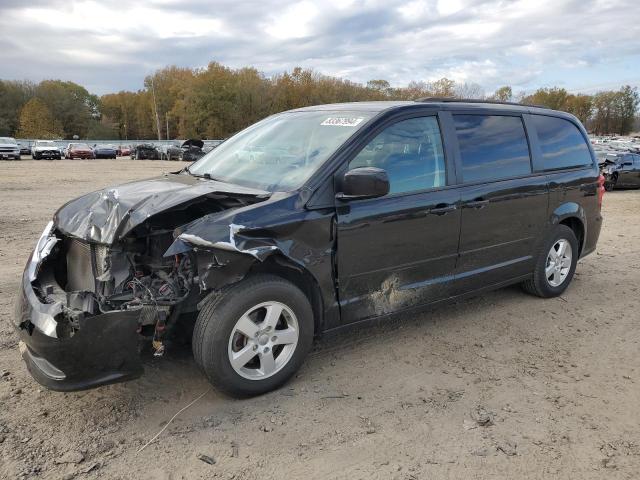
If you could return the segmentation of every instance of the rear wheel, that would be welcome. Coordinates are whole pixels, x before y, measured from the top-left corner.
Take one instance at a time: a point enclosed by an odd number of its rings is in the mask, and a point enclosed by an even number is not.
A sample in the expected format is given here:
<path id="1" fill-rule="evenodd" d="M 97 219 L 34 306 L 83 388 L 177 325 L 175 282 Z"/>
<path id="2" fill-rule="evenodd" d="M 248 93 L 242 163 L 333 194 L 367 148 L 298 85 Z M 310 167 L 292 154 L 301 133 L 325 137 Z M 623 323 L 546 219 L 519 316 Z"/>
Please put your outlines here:
<path id="1" fill-rule="evenodd" d="M 534 272 L 532 278 L 523 283 L 523 287 L 527 292 L 540 297 L 547 298 L 561 295 L 569 285 L 574 275 L 579 253 L 578 241 L 572 229 L 564 225 L 557 225 L 539 253 Z"/>
<path id="2" fill-rule="evenodd" d="M 195 325 L 192 344 L 195 359 L 212 383 L 225 392 L 237 396 L 258 395 L 277 388 L 290 378 L 302 364 L 312 344 L 314 325 L 312 309 L 307 297 L 292 283 L 275 276 L 261 275 L 240 282 L 223 291 L 209 296 L 205 301 Z"/>

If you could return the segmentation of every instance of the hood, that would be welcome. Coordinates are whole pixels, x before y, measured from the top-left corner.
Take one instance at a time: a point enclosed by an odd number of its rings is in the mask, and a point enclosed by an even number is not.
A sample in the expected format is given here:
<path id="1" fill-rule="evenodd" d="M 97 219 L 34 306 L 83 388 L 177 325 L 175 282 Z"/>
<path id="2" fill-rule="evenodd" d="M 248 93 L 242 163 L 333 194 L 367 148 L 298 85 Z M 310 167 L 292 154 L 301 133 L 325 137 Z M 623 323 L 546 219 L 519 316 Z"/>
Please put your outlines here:
<path id="1" fill-rule="evenodd" d="M 193 146 L 202 149 L 204 145 L 204 141 L 197 139 L 189 139 L 182 143 L 182 148 L 189 147 Z"/>
<path id="2" fill-rule="evenodd" d="M 0 142 L 0 148 L 11 148 L 18 149 L 19 147 L 17 143 L 8 143 Z"/>
<path id="3" fill-rule="evenodd" d="M 60 150 L 60 147 L 54 145 L 52 146 L 48 146 L 38 145 L 40 146 L 35 146 L 32 148 L 36 151 L 48 150 L 46 151 L 54 150 Z"/>
<path id="4" fill-rule="evenodd" d="M 264 191 L 180 174 L 168 174 L 161 177 L 128 183 L 120 186 L 107 188 L 78 197 L 61 207 L 54 216 L 54 224 L 64 234 L 96 243 L 111 244 L 119 240 L 134 228 L 159 213 L 205 199 L 217 200 L 232 197 L 250 196 L 267 198 L 270 194 Z"/>

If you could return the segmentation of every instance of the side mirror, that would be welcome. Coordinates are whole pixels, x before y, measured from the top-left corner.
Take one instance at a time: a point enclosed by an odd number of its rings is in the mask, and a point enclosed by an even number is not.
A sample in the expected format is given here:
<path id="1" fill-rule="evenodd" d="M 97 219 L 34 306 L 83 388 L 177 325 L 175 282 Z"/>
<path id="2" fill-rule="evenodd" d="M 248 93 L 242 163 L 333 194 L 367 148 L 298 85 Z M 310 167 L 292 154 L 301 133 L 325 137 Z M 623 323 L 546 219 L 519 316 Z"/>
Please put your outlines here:
<path id="1" fill-rule="evenodd" d="M 389 193 L 390 187 L 389 179 L 386 171 L 382 169 L 373 167 L 359 167 L 348 171 L 344 174 L 341 187 L 343 192 L 337 194 L 337 198 L 341 200 L 375 198 L 383 196 Z"/>

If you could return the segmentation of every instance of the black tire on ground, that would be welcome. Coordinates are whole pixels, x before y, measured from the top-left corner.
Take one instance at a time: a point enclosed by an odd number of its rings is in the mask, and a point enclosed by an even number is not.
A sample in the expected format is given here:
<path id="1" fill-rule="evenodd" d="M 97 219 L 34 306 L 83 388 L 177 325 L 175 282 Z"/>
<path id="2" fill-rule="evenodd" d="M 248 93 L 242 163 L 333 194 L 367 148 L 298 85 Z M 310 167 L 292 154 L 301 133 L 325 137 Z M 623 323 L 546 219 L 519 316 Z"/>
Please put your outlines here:
<path id="1" fill-rule="evenodd" d="M 561 295 L 568 287 L 574 275 L 579 255 L 579 248 L 577 239 L 572 229 L 565 225 L 556 225 L 547 239 L 543 244 L 537 256 L 535 267 L 532 277 L 522 283 L 523 289 L 530 294 L 543 298 L 555 297 Z M 551 285 L 545 273 L 547 265 L 547 260 L 550 250 L 561 239 L 567 240 L 571 246 L 572 252 L 571 265 L 567 276 L 561 284 L 557 286 Z"/>
<path id="2" fill-rule="evenodd" d="M 614 175 L 609 178 L 608 176 L 605 180 L 605 184 L 604 184 L 606 192 L 607 191 L 613 191 L 617 182 L 617 177 L 618 176 Z"/>
<path id="3" fill-rule="evenodd" d="M 287 381 L 300 367 L 312 346 L 314 329 L 314 321 L 312 308 L 305 294 L 293 284 L 279 277 L 270 275 L 257 275 L 248 278 L 229 287 L 220 292 L 213 292 L 204 300 L 195 325 L 192 340 L 192 347 L 195 360 L 208 378 L 217 388 L 233 396 L 244 397 L 262 394 L 277 388 Z M 255 306 L 268 301 L 280 302 L 292 310 L 298 321 L 298 342 L 290 359 L 281 369 L 267 379 L 255 380 L 244 378 L 235 371 L 230 362 L 228 351 L 230 339 L 236 324 L 243 314 Z"/>

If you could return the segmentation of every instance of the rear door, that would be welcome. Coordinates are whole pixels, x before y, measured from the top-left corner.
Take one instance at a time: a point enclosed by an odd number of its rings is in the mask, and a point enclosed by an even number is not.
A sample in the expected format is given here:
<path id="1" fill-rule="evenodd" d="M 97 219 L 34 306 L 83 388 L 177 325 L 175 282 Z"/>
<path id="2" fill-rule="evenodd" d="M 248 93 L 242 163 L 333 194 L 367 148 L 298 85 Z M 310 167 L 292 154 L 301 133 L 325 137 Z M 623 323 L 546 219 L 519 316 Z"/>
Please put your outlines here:
<path id="1" fill-rule="evenodd" d="M 461 191 L 461 227 L 459 259 L 456 270 L 456 293 L 464 293 L 487 286 L 499 284 L 532 271 L 534 248 L 547 219 L 548 199 L 547 177 L 543 174 L 532 174 L 531 156 L 523 119 L 520 114 L 452 114 L 459 148 L 456 166 L 464 186 Z"/>
<path id="2" fill-rule="evenodd" d="M 634 154 L 633 156 L 632 154 L 634 167 L 635 177 L 635 185 L 636 187 L 640 187 L 640 155 L 636 154 Z"/>
<path id="3" fill-rule="evenodd" d="M 372 134 L 373 138 L 349 161 L 348 169 L 369 166 L 385 169 L 390 179 L 390 194 L 380 198 L 343 201 L 337 203 L 337 269 L 342 322 L 347 323 L 400 310 L 404 308 L 431 302 L 450 296 L 450 289 L 458 251 L 458 241 L 460 228 L 459 189 L 453 183 L 451 155 L 445 154 L 438 115 L 428 115 L 397 121 Z"/>
<path id="4" fill-rule="evenodd" d="M 626 154 L 620 159 L 621 166 L 618 172 L 618 184 L 622 186 L 632 187 L 637 185 L 637 181 L 636 179 L 637 173 L 634 167 L 633 154 Z"/>

